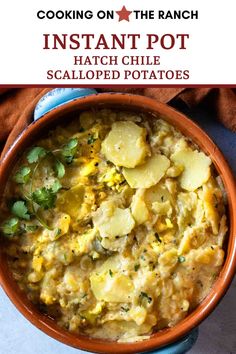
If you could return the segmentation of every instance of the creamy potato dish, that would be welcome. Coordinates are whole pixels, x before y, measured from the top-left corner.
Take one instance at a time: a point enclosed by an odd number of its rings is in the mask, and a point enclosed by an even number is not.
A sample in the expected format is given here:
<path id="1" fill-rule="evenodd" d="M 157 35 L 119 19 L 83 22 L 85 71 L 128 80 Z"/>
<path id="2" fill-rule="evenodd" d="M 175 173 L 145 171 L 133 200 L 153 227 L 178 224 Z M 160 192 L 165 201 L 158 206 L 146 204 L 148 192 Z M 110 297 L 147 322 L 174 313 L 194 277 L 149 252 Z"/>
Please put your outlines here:
<path id="1" fill-rule="evenodd" d="M 164 119 L 131 112 L 102 109 L 82 112 L 70 123 L 56 128 L 25 152 L 13 172 L 6 189 L 2 209 L 1 231 L 11 270 L 20 287 L 41 310 L 55 319 L 59 325 L 73 332 L 86 334 L 92 337 L 128 342 L 146 339 L 153 332 L 175 325 L 184 318 L 206 297 L 218 275 L 224 261 L 223 243 L 227 228 L 222 183 L 213 166 L 210 158 L 174 127 L 167 123 Z"/>

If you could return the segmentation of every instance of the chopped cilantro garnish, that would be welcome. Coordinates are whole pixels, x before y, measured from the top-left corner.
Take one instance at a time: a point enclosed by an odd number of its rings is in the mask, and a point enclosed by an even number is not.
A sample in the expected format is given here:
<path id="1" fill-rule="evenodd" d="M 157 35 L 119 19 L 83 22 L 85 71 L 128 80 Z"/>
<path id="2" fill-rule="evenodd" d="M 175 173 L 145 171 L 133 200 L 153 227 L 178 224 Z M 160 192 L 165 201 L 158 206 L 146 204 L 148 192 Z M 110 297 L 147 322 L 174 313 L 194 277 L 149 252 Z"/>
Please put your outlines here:
<path id="1" fill-rule="evenodd" d="M 15 182 L 20 184 L 24 184 L 28 182 L 30 178 L 31 169 L 30 168 L 26 166 L 22 166 L 16 173 L 14 177 L 13 178 Z"/>
<path id="2" fill-rule="evenodd" d="M 56 180 L 51 187 L 48 188 L 44 187 L 36 189 L 32 194 L 32 200 L 41 207 L 46 210 L 47 209 L 54 208 L 57 195 L 56 197 L 57 192 L 61 189 L 61 185 L 59 181 L 57 180 Z"/>
<path id="3" fill-rule="evenodd" d="M 40 166 L 41 160 L 46 157 L 53 160 L 53 168 L 57 178 L 61 179 L 65 174 L 65 168 L 63 161 L 71 163 L 76 153 L 78 145 L 78 138 L 72 138 L 60 149 L 51 151 L 39 146 L 36 146 L 29 150 L 26 156 L 28 163 L 31 164 L 35 163 L 35 166 L 32 168 L 28 166 L 23 166 L 18 170 L 13 178 L 16 183 L 28 185 L 26 187 L 22 186 L 22 192 L 23 200 L 15 201 L 11 207 L 11 213 L 21 219 L 29 220 L 32 214 L 42 226 L 50 230 L 52 230 L 43 219 L 40 214 L 40 208 L 46 210 L 54 207 L 56 200 L 58 191 L 62 188 L 62 186 L 58 179 L 50 186 L 42 185 L 42 187 L 34 189 L 34 183 L 36 172 Z M 5 224 L 4 229 L 6 234 L 14 234 L 14 228 L 19 223 Z M 34 232 L 37 226 L 31 225 L 20 225 L 19 231 Z M 57 157 L 57 153 L 60 153 L 60 159 Z M 37 209 L 35 204 L 38 204 Z"/>
<path id="4" fill-rule="evenodd" d="M 160 237 L 158 233 L 156 231 L 155 236 L 158 242 L 162 242 Z"/>
<path id="5" fill-rule="evenodd" d="M 56 159 L 55 163 L 54 167 L 55 165 L 55 171 L 57 175 L 58 178 L 62 178 L 65 174 L 65 168 L 63 164 L 57 159 Z"/>
<path id="6" fill-rule="evenodd" d="M 113 277 L 113 273 L 111 269 L 109 269 L 109 273 L 110 277 Z"/>
<path id="7" fill-rule="evenodd" d="M 45 157 L 47 153 L 47 150 L 42 147 L 35 147 L 31 149 L 27 155 L 27 159 L 30 164 L 33 163 L 35 163 L 39 161 L 39 159 Z"/>
<path id="8" fill-rule="evenodd" d="M 134 267 L 135 272 L 137 272 L 140 267 L 139 263 L 138 265 L 137 263 Z"/>
<path id="9" fill-rule="evenodd" d="M 186 260 L 184 256 L 179 256 L 178 258 L 178 262 L 181 263 L 185 262 L 185 260 Z"/>
<path id="10" fill-rule="evenodd" d="M 31 233 L 29 232 L 34 232 L 38 229 L 38 225 L 25 225 L 24 229 L 26 230 L 24 231 Z"/>
<path id="11" fill-rule="evenodd" d="M 54 207 L 56 199 L 56 197 L 55 193 L 52 192 L 51 188 L 42 187 L 37 189 L 32 193 L 32 197 L 33 201 L 39 205 L 41 207 L 46 210 L 47 209 Z"/>
<path id="12" fill-rule="evenodd" d="M 127 312 L 131 309 L 121 306 L 121 310 L 125 312 Z"/>
<path id="13" fill-rule="evenodd" d="M 87 141 L 88 144 L 92 144 L 97 140 L 94 136 L 90 136 Z"/>
<path id="14" fill-rule="evenodd" d="M 152 298 L 150 296 L 149 297 L 147 293 L 143 292 L 141 292 L 139 296 L 141 300 L 146 299 L 148 303 L 151 303 L 152 302 Z"/>
<path id="15" fill-rule="evenodd" d="M 25 201 L 19 200 L 21 201 L 17 201 L 12 205 L 11 210 L 11 211 L 13 214 L 21 219 L 29 220 L 30 218 L 29 212 Z"/>
<path id="16" fill-rule="evenodd" d="M 13 236 L 18 232 L 19 228 L 19 219 L 17 218 L 10 218 L 12 219 L 8 219 L 6 222 L 5 221 L 1 227 L 3 234 L 7 236 Z"/>
<path id="17" fill-rule="evenodd" d="M 57 193 L 62 187 L 61 183 L 57 180 L 55 180 L 51 187 L 51 189 L 53 193 Z"/>
<path id="18" fill-rule="evenodd" d="M 55 231 L 55 237 L 57 237 L 61 235 L 62 231 L 60 228 L 56 228 Z"/>
<path id="19" fill-rule="evenodd" d="M 61 153 L 66 163 L 70 164 L 72 162 L 75 155 L 77 151 L 78 145 L 78 139 L 76 138 L 71 138 L 68 143 L 65 145 L 64 146 Z"/>

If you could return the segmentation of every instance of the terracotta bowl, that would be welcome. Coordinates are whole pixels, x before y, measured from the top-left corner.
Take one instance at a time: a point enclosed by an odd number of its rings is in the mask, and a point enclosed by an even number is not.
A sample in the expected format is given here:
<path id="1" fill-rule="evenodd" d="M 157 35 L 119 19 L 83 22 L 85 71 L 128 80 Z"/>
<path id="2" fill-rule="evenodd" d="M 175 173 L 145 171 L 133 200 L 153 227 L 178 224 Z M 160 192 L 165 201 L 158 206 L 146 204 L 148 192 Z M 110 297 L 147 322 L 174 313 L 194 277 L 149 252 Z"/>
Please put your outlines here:
<path id="1" fill-rule="evenodd" d="M 152 113 L 154 118 L 161 115 L 166 120 L 195 142 L 206 154 L 210 156 L 217 170 L 223 181 L 228 196 L 229 231 L 226 249 L 226 259 L 220 274 L 211 291 L 202 303 L 188 316 L 173 328 L 164 330 L 152 335 L 150 339 L 140 342 L 128 344 L 92 339 L 84 336 L 71 333 L 59 327 L 54 320 L 41 313 L 27 298 L 19 289 L 8 268 L 6 256 L 1 252 L 0 257 L 0 283 L 8 296 L 22 314 L 37 327 L 52 337 L 68 345 L 84 350 L 100 353 L 135 353 L 153 350 L 177 341 L 189 332 L 208 316 L 224 295 L 232 280 L 236 266 L 236 187 L 234 177 L 221 152 L 204 131 L 184 115 L 164 104 L 159 103 L 146 97 L 126 94 L 110 93 L 96 94 L 74 100 L 47 113 L 40 119 L 30 125 L 23 131 L 2 161 L 0 168 L 0 194 L 3 195 L 5 185 L 13 167 L 24 150 L 31 145 L 43 134 L 60 123 L 79 115 L 78 112 L 92 107 L 112 107 L 140 112 Z"/>

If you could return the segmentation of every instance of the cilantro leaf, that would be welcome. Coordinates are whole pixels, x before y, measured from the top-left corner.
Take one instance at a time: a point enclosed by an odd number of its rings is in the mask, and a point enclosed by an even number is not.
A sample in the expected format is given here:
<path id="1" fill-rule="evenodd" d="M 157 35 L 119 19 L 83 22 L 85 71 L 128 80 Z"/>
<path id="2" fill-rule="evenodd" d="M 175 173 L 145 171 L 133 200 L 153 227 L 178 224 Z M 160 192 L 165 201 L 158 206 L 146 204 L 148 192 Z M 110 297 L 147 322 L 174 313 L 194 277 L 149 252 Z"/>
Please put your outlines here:
<path id="1" fill-rule="evenodd" d="M 56 194 L 52 192 L 51 188 L 42 187 L 35 190 L 32 194 L 32 200 L 41 207 L 46 210 L 54 207 L 56 199 Z"/>
<path id="2" fill-rule="evenodd" d="M 30 233 L 36 231 L 38 229 L 38 225 L 25 225 L 25 231 Z"/>
<path id="3" fill-rule="evenodd" d="M 152 298 L 146 293 L 142 291 L 141 292 L 139 296 L 140 299 L 142 300 L 146 299 L 144 300 L 147 300 L 148 303 L 151 303 L 152 302 Z"/>
<path id="4" fill-rule="evenodd" d="M 76 138 L 71 138 L 68 143 L 65 145 L 64 146 L 62 150 L 62 155 L 66 163 L 70 164 L 72 162 L 75 155 L 77 151 L 78 145 L 78 139 Z"/>
<path id="5" fill-rule="evenodd" d="M 62 187 L 61 183 L 57 180 L 55 180 L 51 187 L 51 189 L 53 193 L 57 193 Z"/>
<path id="6" fill-rule="evenodd" d="M 55 162 L 54 168 L 55 166 L 55 171 L 57 175 L 58 178 L 62 178 L 65 174 L 65 168 L 63 164 L 57 159 Z"/>
<path id="7" fill-rule="evenodd" d="M 55 239 L 59 238 L 61 236 L 62 232 L 63 231 L 59 228 L 56 228 L 55 231 L 54 235 Z"/>
<path id="8" fill-rule="evenodd" d="M 30 150 L 27 155 L 27 159 L 29 163 L 34 163 L 38 162 L 40 158 L 44 157 L 48 153 L 47 150 L 42 147 L 36 146 L 38 147 L 35 147 Z"/>
<path id="9" fill-rule="evenodd" d="M 158 233 L 156 231 L 155 236 L 158 242 L 162 242 L 162 241 Z"/>
<path id="10" fill-rule="evenodd" d="M 30 218 L 29 212 L 25 201 L 19 200 L 21 201 L 17 201 L 12 205 L 11 210 L 11 212 L 16 216 L 22 219 L 29 220 Z"/>
<path id="11" fill-rule="evenodd" d="M 130 309 L 127 307 L 125 307 L 121 306 L 121 310 L 125 312 L 128 312 Z"/>
<path id="12" fill-rule="evenodd" d="M 94 136 L 90 136 L 87 141 L 88 144 L 92 144 L 97 140 Z"/>
<path id="13" fill-rule="evenodd" d="M 44 187 L 36 189 L 32 194 L 32 200 L 41 207 L 46 210 L 47 209 L 53 208 L 55 206 L 56 198 L 56 193 L 60 190 L 61 186 L 60 182 L 57 180 L 56 180 L 51 187 L 48 188 Z"/>
<path id="14" fill-rule="evenodd" d="M 9 236 L 13 236 L 18 232 L 19 228 L 19 219 L 17 218 L 12 218 L 4 222 L 4 223 L 1 228 L 4 235 Z"/>
<path id="15" fill-rule="evenodd" d="M 24 184 L 28 182 L 30 178 L 31 169 L 30 168 L 26 166 L 22 166 L 16 173 L 13 178 L 15 182 L 20 184 Z"/>
<path id="16" fill-rule="evenodd" d="M 184 256 L 179 256 L 178 258 L 178 262 L 181 263 L 185 262 L 185 260 L 186 260 Z"/>

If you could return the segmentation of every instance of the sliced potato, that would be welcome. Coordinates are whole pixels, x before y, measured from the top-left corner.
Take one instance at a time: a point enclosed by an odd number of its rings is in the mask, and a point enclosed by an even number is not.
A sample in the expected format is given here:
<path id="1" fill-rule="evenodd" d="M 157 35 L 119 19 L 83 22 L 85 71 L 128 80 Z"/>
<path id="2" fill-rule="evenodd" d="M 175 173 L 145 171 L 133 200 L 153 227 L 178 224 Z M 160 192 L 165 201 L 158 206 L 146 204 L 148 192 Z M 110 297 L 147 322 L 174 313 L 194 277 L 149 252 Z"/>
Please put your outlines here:
<path id="1" fill-rule="evenodd" d="M 200 187 L 209 179 L 210 175 L 210 171 L 211 159 L 202 152 L 194 151 L 185 149 L 176 152 L 171 156 L 171 160 L 178 164 L 183 166 L 184 170 L 180 177 L 180 184 L 182 188 L 189 191 L 193 191 Z"/>
<path id="2" fill-rule="evenodd" d="M 134 288 L 132 282 L 129 277 L 121 274 L 114 274 L 108 271 L 108 272 L 100 274 L 98 273 L 93 273 L 90 277 L 91 288 L 93 293 L 97 300 L 101 300 L 109 302 L 128 302 L 129 300 L 130 294 L 132 294 Z M 109 274 L 113 274 L 112 276 Z"/>
<path id="3" fill-rule="evenodd" d="M 145 322 L 147 315 L 147 311 L 143 306 L 139 306 L 133 306 L 130 311 L 129 314 L 132 319 L 136 322 L 136 324 L 140 326 L 141 325 Z"/>
<path id="4" fill-rule="evenodd" d="M 109 251 L 116 252 L 122 252 L 127 244 L 128 240 L 127 241 L 127 237 L 121 237 L 113 239 L 105 237 L 101 239 L 101 246 L 106 250 L 104 251 L 109 253 Z"/>
<path id="5" fill-rule="evenodd" d="M 214 189 L 205 185 L 204 185 L 202 194 L 203 206 L 205 213 L 206 218 L 210 223 L 212 227 L 212 230 L 215 235 L 217 235 L 219 231 L 219 226 L 220 216 L 217 209 L 217 205 L 219 202 Z"/>
<path id="6" fill-rule="evenodd" d="M 195 260 L 197 263 L 201 263 L 210 267 L 218 267 L 222 265 L 224 260 L 224 251 L 218 246 L 209 246 L 203 249 L 197 251 L 199 252 L 195 254 Z"/>
<path id="7" fill-rule="evenodd" d="M 177 249 L 173 248 L 170 249 L 161 254 L 158 260 L 159 264 L 159 271 L 161 275 L 162 278 L 166 278 L 167 279 L 173 271 L 173 270 L 177 264 L 178 260 L 178 256 Z"/>
<path id="8" fill-rule="evenodd" d="M 131 211 L 134 218 L 137 224 L 141 224 L 148 220 L 149 216 L 149 213 L 146 205 L 144 199 L 144 191 L 139 189 L 133 197 L 131 205 Z"/>
<path id="9" fill-rule="evenodd" d="M 165 203 L 166 201 L 170 201 L 172 204 L 172 197 L 166 186 L 161 182 L 156 185 L 146 190 L 145 195 L 145 200 L 149 208 L 152 209 L 153 203 L 157 202 L 160 203 Z"/>
<path id="10" fill-rule="evenodd" d="M 101 300 L 109 302 L 130 302 L 130 296 L 134 289 L 133 283 L 129 277 L 121 273 L 122 261 L 118 256 L 108 258 L 100 267 L 99 267 L 91 274 L 90 278 L 91 288 L 93 293 L 97 300 Z"/>
<path id="11" fill-rule="evenodd" d="M 84 199 L 85 192 L 85 188 L 83 185 L 79 184 L 74 186 L 68 190 L 61 193 L 57 201 L 57 205 L 58 209 L 68 214 L 73 218 L 74 218 L 78 217 L 79 211 Z"/>
<path id="12" fill-rule="evenodd" d="M 167 202 L 156 202 L 152 203 L 152 208 L 153 212 L 159 215 L 167 215 L 169 217 L 172 213 L 172 207 L 169 200 L 165 201 Z"/>
<path id="13" fill-rule="evenodd" d="M 93 220 L 95 226 L 98 230 L 102 238 L 103 237 L 107 237 L 114 238 L 117 236 L 123 236 L 130 233 L 134 226 L 135 222 L 133 218 L 129 208 L 123 209 L 116 207 L 115 202 L 107 201 L 102 203 L 100 207 L 94 215 Z"/>
<path id="14" fill-rule="evenodd" d="M 116 165 L 125 167 L 132 168 L 143 162 L 149 150 L 147 144 L 145 140 L 146 134 L 146 130 L 140 127 L 134 123 L 130 121 L 120 121 L 112 124 L 112 128 L 102 144 L 102 153 L 105 155 L 106 159 L 112 162 Z"/>
<path id="15" fill-rule="evenodd" d="M 191 249 L 197 248 L 201 246 L 205 242 L 207 235 L 205 228 L 201 227 L 190 227 L 192 228 L 188 228 L 184 231 L 183 236 L 179 245 L 178 252 L 179 255 L 188 253 Z"/>
<path id="16" fill-rule="evenodd" d="M 124 176 L 129 185 L 133 188 L 148 188 L 158 183 L 165 174 L 166 170 L 170 167 L 170 162 L 168 158 L 163 155 L 159 154 L 153 156 L 147 160 L 147 162 L 142 165 L 135 168 L 131 169 L 124 168 L 123 173 Z"/>
<path id="17" fill-rule="evenodd" d="M 79 236 L 77 240 L 77 243 L 75 247 L 75 252 L 77 255 L 80 254 L 87 253 L 91 250 L 92 246 L 92 241 L 95 239 L 96 235 L 96 230 L 92 229 L 81 235 Z"/>

